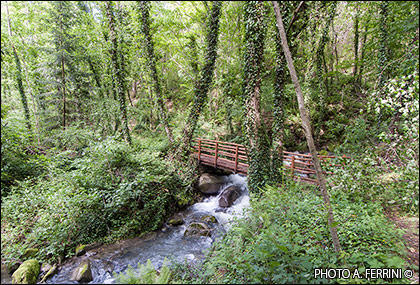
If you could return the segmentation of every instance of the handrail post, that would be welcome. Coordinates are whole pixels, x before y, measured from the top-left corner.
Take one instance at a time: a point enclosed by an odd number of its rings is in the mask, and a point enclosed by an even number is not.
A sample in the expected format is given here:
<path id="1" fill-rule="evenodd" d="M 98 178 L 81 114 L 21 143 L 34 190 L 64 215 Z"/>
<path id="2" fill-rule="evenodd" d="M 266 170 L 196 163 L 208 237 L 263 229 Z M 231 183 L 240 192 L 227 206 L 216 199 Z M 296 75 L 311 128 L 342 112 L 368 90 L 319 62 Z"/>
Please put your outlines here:
<path id="1" fill-rule="evenodd" d="M 293 178 L 294 175 L 294 169 L 295 161 L 295 157 L 293 154 L 291 164 L 291 174 Z"/>
<path id="2" fill-rule="evenodd" d="M 215 154 L 214 167 L 216 168 L 217 167 L 217 163 L 218 151 L 218 142 L 217 140 L 215 150 Z"/>
<path id="3" fill-rule="evenodd" d="M 198 161 L 200 164 L 201 156 L 201 138 L 199 138 L 198 143 Z"/>
<path id="4" fill-rule="evenodd" d="M 235 174 L 237 172 L 238 160 L 238 155 L 239 147 L 240 146 L 236 145 L 235 161 L 235 172 L 234 170 Z"/>

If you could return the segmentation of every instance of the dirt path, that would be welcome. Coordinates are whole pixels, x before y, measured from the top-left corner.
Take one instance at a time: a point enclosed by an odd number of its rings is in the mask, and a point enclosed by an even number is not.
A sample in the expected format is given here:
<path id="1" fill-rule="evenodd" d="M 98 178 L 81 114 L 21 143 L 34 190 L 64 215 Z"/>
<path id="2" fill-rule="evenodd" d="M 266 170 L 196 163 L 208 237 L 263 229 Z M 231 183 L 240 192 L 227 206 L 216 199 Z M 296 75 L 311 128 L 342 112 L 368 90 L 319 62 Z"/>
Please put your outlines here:
<path id="1" fill-rule="evenodd" d="M 417 270 L 415 270 L 413 278 L 411 280 L 413 284 L 419 284 L 419 269 L 418 271 L 419 263 L 419 217 L 409 217 L 405 216 L 403 217 L 399 216 L 395 213 L 387 213 L 388 218 L 399 228 L 404 231 L 403 239 L 404 237 L 404 244 L 406 245 L 407 255 L 407 260 L 413 270 L 416 265 Z"/>

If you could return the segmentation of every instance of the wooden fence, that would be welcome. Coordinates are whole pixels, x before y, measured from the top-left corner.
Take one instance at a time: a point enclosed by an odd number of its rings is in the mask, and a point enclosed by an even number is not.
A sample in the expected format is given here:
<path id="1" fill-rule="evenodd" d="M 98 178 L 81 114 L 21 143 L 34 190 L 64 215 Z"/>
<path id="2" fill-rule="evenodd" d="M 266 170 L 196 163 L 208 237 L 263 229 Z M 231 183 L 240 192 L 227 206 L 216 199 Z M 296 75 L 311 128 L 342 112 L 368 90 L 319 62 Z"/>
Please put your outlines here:
<path id="1" fill-rule="evenodd" d="M 240 144 L 200 138 L 198 138 L 193 140 L 194 156 L 198 159 L 199 163 L 221 169 L 228 170 L 240 174 L 247 175 L 248 167 L 248 157 L 246 147 Z M 303 154 L 285 151 L 283 153 L 283 160 L 285 168 L 290 170 L 290 174 L 294 177 L 312 183 L 317 183 L 316 174 L 311 154 Z M 336 158 L 336 156 L 326 155 L 318 155 L 322 167 L 325 168 L 328 166 L 339 167 L 343 167 L 345 164 L 334 164 L 332 159 Z M 322 171 L 326 174 L 331 174 L 331 172 Z M 349 158 L 348 156 L 342 156 L 344 158 Z"/>

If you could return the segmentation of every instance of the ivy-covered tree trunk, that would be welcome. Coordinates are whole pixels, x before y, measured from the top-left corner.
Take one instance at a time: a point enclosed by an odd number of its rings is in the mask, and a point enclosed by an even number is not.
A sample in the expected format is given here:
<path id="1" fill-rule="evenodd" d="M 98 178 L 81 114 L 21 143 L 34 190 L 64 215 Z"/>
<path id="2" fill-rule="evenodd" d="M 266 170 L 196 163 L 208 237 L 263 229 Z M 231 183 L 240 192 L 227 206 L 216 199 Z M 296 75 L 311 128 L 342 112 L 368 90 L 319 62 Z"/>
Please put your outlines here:
<path id="1" fill-rule="evenodd" d="M 316 172 L 316 174 L 319 185 L 328 214 L 328 224 L 335 251 L 337 252 L 341 252 L 341 246 L 338 238 L 337 229 L 335 224 L 333 211 L 331 205 L 324 175 L 323 175 L 320 163 L 312 135 L 312 131 L 310 122 L 304 102 L 304 99 L 299 82 L 287 41 L 286 33 L 284 28 L 280 11 L 277 1 L 272 1 L 274 8 L 279 32 L 290 75 L 294 84 L 295 89 L 298 101 L 300 116 L 301 114 L 302 123 L 308 146 L 311 153 Z"/>
<path id="2" fill-rule="evenodd" d="M 62 115 L 63 121 L 62 119 L 63 128 L 66 128 L 66 85 L 65 70 L 64 57 L 62 54 L 60 57 L 61 79 L 61 84 L 62 102 L 63 106 Z M 62 40 L 61 43 L 59 44 L 62 44 Z M 62 49 L 62 47 L 59 48 Z"/>
<path id="3" fill-rule="evenodd" d="M 318 118 L 318 122 L 315 129 L 315 138 L 319 145 L 320 139 L 320 131 L 322 128 L 324 118 L 326 101 L 326 87 L 324 79 L 323 64 L 324 49 L 328 39 L 328 35 L 329 29 L 334 17 L 336 9 L 337 3 L 338 2 L 334 1 L 330 4 L 328 11 L 328 18 L 325 24 L 316 53 L 316 71 L 317 81 L 319 96 L 318 111 L 319 113 Z"/>
<path id="4" fill-rule="evenodd" d="M 258 195 L 261 187 L 265 184 L 269 169 L 269 152 L 265 132 L 263 125 L 260 107 L 261 87 L 261 71 L 263 59 L 265 30 L 264 23 L 264 14 L 265 10 L 263 1 L 247 1 L 244 6 L 244 19 L 245 29 L 244 46 L 245 50 L 244 59 L 244 98 L 245 116 L 245 132 L 247 139 L 247 145 L 249 166 L 248 171 L 248 187 L 250 191 Z"/>
<path id="5" fill-rule="evenodd" d="M 381 1 L 379 5 L 380 19 L 380 31 L 379 48 L 378 59 L 379 75 L 379 79 L 378 90 L 382 90 L 383 86 L 384 86 L 387 79 L 387 68 L 386 68 L 388 61 L 388 51 L 387 47 L 388 41 L 388 30 L 387 26 L 388 10 L 388 1 Z"/>
<path id="6" fill-rule="evenodd" d="M 188 45 L 190 60 L 190 64 L 193 72 L 195 83 L 195 85 L 199 75 L 198 55 L 197 44 L 196 38 L 194 35 L 190 35 L 189 37 L 189 41 Z"/>
<path id="7" fill-rule="evenodd" d="M 223 95 L 225 107 L 227 126 L 227 128 L 228 138 L 232 138 L 234 132 L 232 120 L 233 103 L 233 99 L 231 94 L 232 92 L 232 77 L 228 74 L 226 77 L 225 75 L 226 81 L 223 87 Z"/>
<path id="8" fill-rule="evenodd" d="M 369 19 L 366 24 L 365 22 L 365 29 L 364 29 L 362 41 L 360 49 L 361 50 L 360 54 L 361 53 L 360 57 L 359 66 L 358 78 L 357 79 L 359 88 L 361 88 L 362 84 L 362 77 L 364 69 L 365 63 L 365 58 L 366 42 L 368 33 Z"/>
<path id="9" fill-rule="evenodd" d="M 21 63 L 14 44 L 13 41 L 12 34 L 12 30 L 9 13 L 7 1 L 6 2 L 6 8 L 8 27 L 9 38 L 13 51 L 16 66 L 15 81 L 16 79 L 17 88 L 19 92 L 24 110 L 26 124 L 29 131 L 31 131 L 30 114 L 26 96 L 23 85 L 22 78 L 22 72 Z"/>
<path id="10" fill-rule="evenodd" d="M 359 50 L 359 27 L 360 9 L 359 4 L 360 3 L 356 2 L 356 12 L 354 18 L 354 65 L 353 70 L 354 90 L 356 91 L 360 90 L 359 89 L 357 77 L 358 72 L 359 56 L 358 54 Z"/>
<path id="11" fill-rule="evenodd" d="M 117 37 L 115 29 L 114 15 L 111 1 L 106 1 L 106 13 L 108 18 L 109 24 L 109 36 L 111 43 L 111 49 L 110 51 L 114 77 L 115 83 L 116 92 L 118 96 L 122 122 L 123 124 L 122 129 L 126 140 L 131 146 L 131 137 L 129 132 L 126 106 L 124 90 L 123 85 L 122 71 L 119 65 L 118 60 L 118 50 Z"/>
<path id="12" fill-rule="evenodd" d="M 150 70 L 152 79 L 153 79 L 154 89 L 156 95 L 156 99 L 158 108 L 159 116 L 167 134 L 168 139 L 170 144 L 174 143 L 173 142 L 173 134 L 168 122 L 168 117 L 166 109 L 164 105 L 162 92 L 159 77 L 157 72 L 155 55 L 154 52 L 154 45 L 150 31 L 150 17 L 149 15 L 150 5 L 149 1 L 138 1 L 140 11 L 141 15 L 142 31 L 145 37 L 145 42 L 147 54 L 147 60 L 148 66 Z"/>
<path id="13" fill-rule="evenodd" d="M 205 63 L 200 72 L 200 79 L 194 87 L 194 102 L 184 128 L 182 142 L 179 151 L 179 159 L 184 160 L 189 154 L 192 137 L 196 127 L 197 122 L 207 98 L 207 94 L 211 87 L 213 76 L 215 63 L 217 55 L 217 48 L 219 29 L 219 21 L 222 2 L 220 1 L 212 1 L 213 5 L 212 6 L 208 23 L 208 29 L 206 37 L 206 44 Z"/>

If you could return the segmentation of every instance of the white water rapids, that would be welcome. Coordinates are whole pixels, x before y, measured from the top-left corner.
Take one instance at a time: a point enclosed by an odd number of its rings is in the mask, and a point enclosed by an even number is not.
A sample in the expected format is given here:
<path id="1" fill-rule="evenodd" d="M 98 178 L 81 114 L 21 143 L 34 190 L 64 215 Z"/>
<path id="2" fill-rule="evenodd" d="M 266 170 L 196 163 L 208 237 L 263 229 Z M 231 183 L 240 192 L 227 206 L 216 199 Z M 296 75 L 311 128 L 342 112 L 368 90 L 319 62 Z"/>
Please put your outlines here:
<path id="1" fill-rule="evenodd" d="M 148 238 L 136 238 L 101 247 L 101 248 L 87 252 L 84 256 L 71 259 L 63 264 L 57 274 L 47 281 L 47 283 L 78 283 L 70 280 L 73 272 L 82 261 L 86 259 L 90 260 L 91 268 L 93 279 L 90 283 L 114 283 L 113 272 L 119 273 L 123 272 L 127 269 L 129 264 L 136 269 L 138 263 L 145 264 L 149 258 L 155 267 L 159 268 L 162 264 L 166 256 L 170 260 L 181 262 L 185 260 L 192 262 L 197 262 L 204 254 L 206 249 L 208 249 L 216 238 L 226 232 L 230 227 L 230 221 L 235 217 L 241 217 L 244 215 L 243 210 L 250 205 L 249 193 L 247 188 L 246 177 L 235 174 L 224 177 L 226 182 L 220 189 L 218 195 L 208 197 L 201 202 L 191 206 L 185 211 L 181 213 L 185 222 L 183 225 L 173 227 L 167 226 L 157 231 Z M 217 219 L 218 223 L 212 229 L 212 233 L 211 237 L 185 237 L 184 233 L 189 223 L 200 221 L 200 218 L 207 215 L 212 215 Z M 241 195 L 230 208 L 220 208 L 218 204 L 218 197 L 223 190 L 232 185 L 237 186 L 241 191 Z"/>

